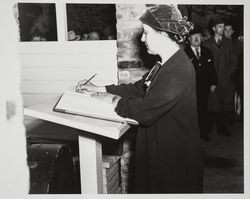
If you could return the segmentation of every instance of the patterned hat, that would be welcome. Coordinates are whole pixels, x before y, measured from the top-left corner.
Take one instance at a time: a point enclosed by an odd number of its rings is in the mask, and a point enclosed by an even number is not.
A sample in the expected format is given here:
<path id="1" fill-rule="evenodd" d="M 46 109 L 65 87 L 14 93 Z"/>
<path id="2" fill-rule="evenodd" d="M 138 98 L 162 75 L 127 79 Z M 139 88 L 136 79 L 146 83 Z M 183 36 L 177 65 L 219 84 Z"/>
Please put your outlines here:
<path id="1" fill-rule="evenodd" d="M 173 5 L 161 5 L 161 4 L 152 7 L 145 12 L 139 19 L 141 22 L 149 26 L 158 30 L 169 32 L 179 36 L 183 36 L 189 33 L 190 30 L 193 29 L 193 24 L 190 22 L 188 22 L 186 17 L 182 17 L 182 16 L 178 8 L 177 8 Z"/>

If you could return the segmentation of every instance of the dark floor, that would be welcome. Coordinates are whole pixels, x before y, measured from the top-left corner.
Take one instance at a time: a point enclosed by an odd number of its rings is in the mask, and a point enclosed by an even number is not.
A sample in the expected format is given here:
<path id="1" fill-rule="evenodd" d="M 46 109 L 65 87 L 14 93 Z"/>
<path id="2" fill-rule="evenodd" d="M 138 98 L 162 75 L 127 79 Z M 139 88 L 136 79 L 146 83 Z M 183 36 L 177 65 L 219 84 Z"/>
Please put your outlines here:
<path id="1" fill-rule="evenodd" d="M 229 125 L 229 131 L 231 132 L 231 136 L 225 136 L 217 133 L 216 126 L 210 135 L 211 141 L 209 142 L 202 141 L 203 148 L 204 152 L 204 193 L 244 193 L 244 182 L 243 157 L 244 159 L 243 150 L 243 127 L 242 122 L 238 121 Z"/>

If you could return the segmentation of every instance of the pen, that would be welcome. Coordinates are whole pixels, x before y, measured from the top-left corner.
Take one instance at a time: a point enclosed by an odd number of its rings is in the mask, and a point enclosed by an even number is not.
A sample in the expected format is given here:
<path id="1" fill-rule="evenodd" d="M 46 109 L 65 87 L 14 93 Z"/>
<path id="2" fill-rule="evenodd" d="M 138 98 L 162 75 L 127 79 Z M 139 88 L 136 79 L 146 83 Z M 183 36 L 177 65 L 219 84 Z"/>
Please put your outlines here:
<path id="1" fill-rule="evenodd" d="M 88 79 L 83 85 L 85 85 L 93 79 L 97 74 L 98 73 L 95 74 Z"/>
<path id="2" fill-rule="evenodd" d="M 92 76 L 86 81 L 81 85 L 85 85 L 97 75 L 97 73 Z M 80 80 L 82 81 L 78 82 L 77 86 L 75 87 L 75 91 L 78 92 L 79 88 L 79 84 L 84 80 Z"/>

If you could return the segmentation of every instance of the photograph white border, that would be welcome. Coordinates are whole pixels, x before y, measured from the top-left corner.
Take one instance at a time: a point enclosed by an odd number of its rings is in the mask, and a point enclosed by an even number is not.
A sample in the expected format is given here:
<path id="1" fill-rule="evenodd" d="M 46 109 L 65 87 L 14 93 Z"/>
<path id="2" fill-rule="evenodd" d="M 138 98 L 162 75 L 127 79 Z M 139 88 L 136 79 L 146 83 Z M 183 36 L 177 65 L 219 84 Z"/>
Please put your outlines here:
<path id="1" fill-rule="evenodd" d="M 21 196 L 22 195 L 13 195 L 13 193 L 9 195 L 2 195 L 1 190 L 2 184 L 0 184 L 0 197 L 3 198 L 21 198 L 80 198 L 136 198 L 138 199 L 141 198 L 145 199 L 146 198 L 186 198 L 194 199 L 199 198 L 217 198 L 234 199 L 238 198 L 242 199 L 250 198 L 249 191 L 250 186 L 249 179 L 249 153 L 250 155 L 249 146 L 249 65 L 249 54 L 250 56 L 249 47 L 249 30 L 248 19 L 250 19 L 249 15 L 250 9 L 248 0 L 223 0 L 214 0 L 206 1 L 202 0 L 190 1 L 178 0 L 174 1 L 162 0 L 67 0 L 66 2 L 93 3 L 118 3 L 131 4 L 139 3 L 141 4 L 150 3 L 159 4 L 157 3 L 168 4 L 170 3 L 175 4 L 214 4 L 237 5 L 244 4 L 244 111 L 244 177 L 244 194 L 143 194 L 105 195 L 101 194 L 95 195 L 88 194 L 78 195 L 29 195 L 29 194 Z M 0 107 L 1 119 L 0 124 L 1 126 L 0 133 L 4 133 L 5 129 L 1 129 L 4 127 L 4 121 L 6 113 L 5 110 L 5 97 L 1 93 Z M 65 2 L 64 0 L 20 0 L 17 2 L 41 2 L 45 3 L 54 2 Z M 6 175 L 12 171 L 7 171 L 3 170 L 0 163 L 1 176 Z M 5 14 L 10 11 L 8 10 L 0 13 L 1 18 L 5 18 L 9 14 Z M 7 51 L 12 49 L 7 46 L 3 46 L 2 47 L 0 43 L 1 52 L 3 50 Z M 6 0 L 1 0 L 0 6 L 8 1 L 16 2 L 18 1 Z M 4 83 L 4 75 L 0 75 L 0 84 Z M 1 24 L 1 28 L 8 29 L 8 24 Z M 8 87 L 1 85 L 1 90 L 8 89 Z M 0 160 L 4 162 L 4 153 Z M 4 39 L 11 40 L 16 38 L 4 38 Z M 1 70 L 5 70 L 4 69 L 1 65 Z M 14 193 L 15 188 L 13 186 L 13 191 Z M 1 140 L 1 144 L 5 141 Z M 7 183 L 1 181 L 1 183 Z M 18 159 L 18 153 L 17 156 Z"/>

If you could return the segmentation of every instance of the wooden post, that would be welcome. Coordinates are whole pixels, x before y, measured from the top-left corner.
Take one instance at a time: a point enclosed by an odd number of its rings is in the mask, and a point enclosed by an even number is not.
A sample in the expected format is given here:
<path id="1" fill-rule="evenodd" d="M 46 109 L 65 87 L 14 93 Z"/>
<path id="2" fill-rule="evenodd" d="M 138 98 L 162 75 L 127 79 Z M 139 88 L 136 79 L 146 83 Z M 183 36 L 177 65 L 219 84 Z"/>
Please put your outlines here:
<path id="1" fill-rule="evenodd" d="M 80 161 L 81 183 L 81 189 L 83 195 L 83 193 L 92 194 L 103 193 L 103 186 L 102 165 L 102 144 L 93 138 L 79 136 L 79 155 Z"/>

